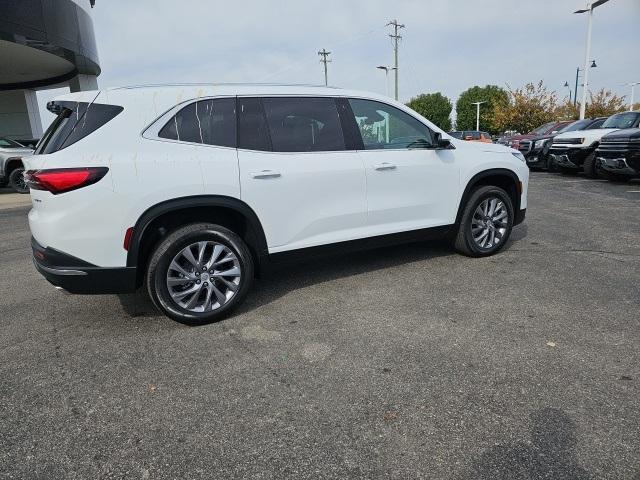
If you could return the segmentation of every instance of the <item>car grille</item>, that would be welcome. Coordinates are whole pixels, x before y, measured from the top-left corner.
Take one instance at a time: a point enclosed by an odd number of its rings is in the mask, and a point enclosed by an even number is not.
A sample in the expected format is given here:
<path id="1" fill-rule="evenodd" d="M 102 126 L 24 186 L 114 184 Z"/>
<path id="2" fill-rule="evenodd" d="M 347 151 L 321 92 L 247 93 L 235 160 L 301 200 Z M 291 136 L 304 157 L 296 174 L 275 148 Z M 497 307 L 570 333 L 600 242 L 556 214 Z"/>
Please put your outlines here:
<path id="1" fill-rule="evenodd" d="M 621 139 L 616 141 L 608 140 L 603 141 L 599 146 L 597 150 L 597 156 L 605 158 L 609 158 L 613 159 L 618 158 L 625 158 L 630 166 L 636 170 L 640 169 L 640 142 L 632 142 L 625 139 Z"/>
<path id="2" fill-rule="evenodd" d="M 528 153 L 531 149 L 533 142 L 530 140 L 521 140 L 518 146 L 518 150 L 523 153 Z"/>

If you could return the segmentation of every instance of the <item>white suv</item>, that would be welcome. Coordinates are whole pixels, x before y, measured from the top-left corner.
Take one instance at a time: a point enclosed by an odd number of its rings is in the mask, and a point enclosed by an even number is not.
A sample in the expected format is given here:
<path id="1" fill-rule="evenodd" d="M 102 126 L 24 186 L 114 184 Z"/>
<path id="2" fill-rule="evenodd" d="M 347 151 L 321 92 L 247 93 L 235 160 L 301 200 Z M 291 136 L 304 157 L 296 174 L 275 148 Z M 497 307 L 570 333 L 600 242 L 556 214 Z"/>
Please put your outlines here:
<path id="1" fill-rule="evenodd" d="M 63 95 L 47 106 L 58 115 L 27 162 L 26 177 L 34 204 L 29 215 L 35 266 L 53 285 L 73 293 L 127 293 L 144 285 L 156 306 L 172 319 L 189 324 L 202 324 L 221 318 L 242 301 L 257 274 L 286 257 L 370 247 L 437 236 L 450 238 L 458 252 L 477 257 L 493 254 L 505 246 L 513 226 L 523 221 L 526 212 L 528 169 L 520 152 L 498 145 L 458 141 L 406 106 L 379 95 L 323 87 L 248 85 L 179 85 L 112 89 Z"/>

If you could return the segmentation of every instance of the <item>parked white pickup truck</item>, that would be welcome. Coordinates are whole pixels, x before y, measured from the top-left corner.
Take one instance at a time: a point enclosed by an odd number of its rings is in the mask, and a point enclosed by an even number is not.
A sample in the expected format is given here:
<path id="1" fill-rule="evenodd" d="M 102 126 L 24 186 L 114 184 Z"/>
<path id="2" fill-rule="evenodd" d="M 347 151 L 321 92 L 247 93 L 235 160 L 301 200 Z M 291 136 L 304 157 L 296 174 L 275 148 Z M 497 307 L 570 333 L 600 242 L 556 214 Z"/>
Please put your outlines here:
<path id="1" fill-rule="evenodd" d="M 4 138 L 0 138 L 0 187 L 6 186 L 7 184 L 20 193 L 29 193 L 29 189 L 26 185 L 23 178 L 24 166 L 22 161 L 22 157 L 33 155 L 33 150 L 15 141 Z"/>

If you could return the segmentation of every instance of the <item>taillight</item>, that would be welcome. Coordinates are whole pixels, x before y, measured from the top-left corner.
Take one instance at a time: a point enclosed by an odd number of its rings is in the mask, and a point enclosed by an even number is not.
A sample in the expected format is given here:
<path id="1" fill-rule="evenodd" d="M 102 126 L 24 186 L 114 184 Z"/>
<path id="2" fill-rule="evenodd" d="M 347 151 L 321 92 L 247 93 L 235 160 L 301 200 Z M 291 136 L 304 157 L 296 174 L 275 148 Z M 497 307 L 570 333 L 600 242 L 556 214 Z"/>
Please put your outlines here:
<path id="1" fill-rule="evenodd" d="M 84 187 L 95 183 L 102 179 L 108 171 L 108 167 L 85 167 L 81 168 L 68 168 L 37 170 L 30 170 L 24 173 L 24 177 L 27 184 L 31 189 L 48 191 L 54 194 L 60 194 Z"/>

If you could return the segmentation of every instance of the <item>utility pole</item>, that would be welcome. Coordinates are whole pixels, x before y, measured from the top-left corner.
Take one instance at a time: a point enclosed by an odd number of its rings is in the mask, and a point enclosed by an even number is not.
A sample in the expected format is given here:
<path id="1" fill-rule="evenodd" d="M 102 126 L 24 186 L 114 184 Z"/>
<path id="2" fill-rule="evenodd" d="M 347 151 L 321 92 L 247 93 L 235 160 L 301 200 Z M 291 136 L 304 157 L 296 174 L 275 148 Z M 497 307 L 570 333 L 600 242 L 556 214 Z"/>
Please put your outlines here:
<path id="1" fill-rule="evenodd" d="M 399 24 L 397 20 L 395 19 L 387 24 L 387 26 L 392 26 L 394 30 L 394 33 L 388 35 L 394 40 L 394 57 L 395 79 L 395 100 L 399 100 L 399 94 L 398 81 L 399 77 L 398 60 L 398 54 L 399 40 L 403 37 L 398 34 L 399 29 L 405 28 L 405 24 Z"/>
<path id="2" fill-rule="evenodd" d="M 332 52 L 327 52 L 323 47 L 322 51 L 318 51 L 318 55 L 322 57 L 320 61 L 320 62 L 324 64 L 324 70 L 325 86 L 329 85 L 328 84 L 328 78 L 327 63 L 331 63 L 331 60 L 327 58 L 331 53 Z"/>

